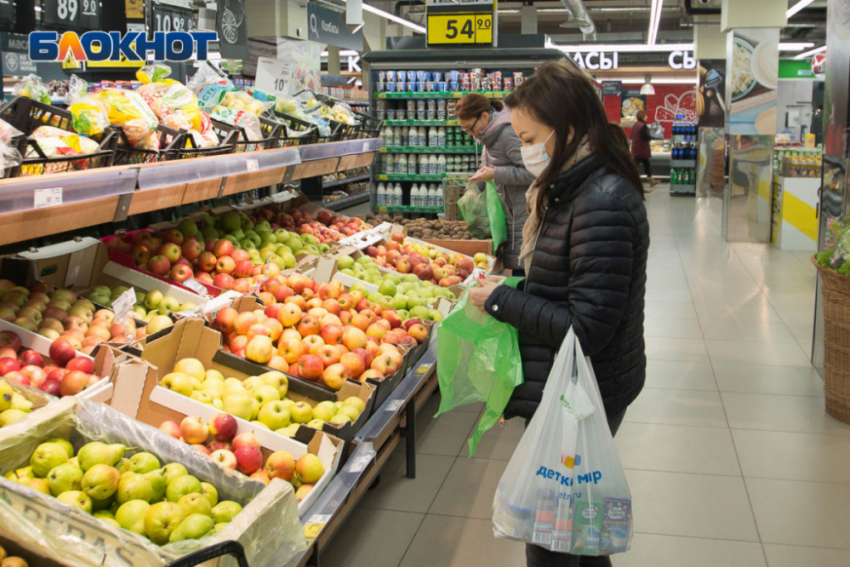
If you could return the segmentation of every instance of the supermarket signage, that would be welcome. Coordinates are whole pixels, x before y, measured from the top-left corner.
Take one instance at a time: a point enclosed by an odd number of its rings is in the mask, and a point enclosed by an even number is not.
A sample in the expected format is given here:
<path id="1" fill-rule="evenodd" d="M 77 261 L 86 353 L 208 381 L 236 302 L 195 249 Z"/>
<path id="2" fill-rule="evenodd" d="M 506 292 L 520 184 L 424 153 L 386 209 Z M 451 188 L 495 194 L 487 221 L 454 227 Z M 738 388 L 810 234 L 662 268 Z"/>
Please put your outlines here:
<path id="1" fill-rule="evenodd" d="M 298 67 L 298 62 L 290 59 L 284 60 L 265 57 L 258 57 L 256 76 L 256 88 L 261 91 L 266 93 L 283 96 L 288 96 L 294 83 L 294 77 Z"/>
<path id="2" fill-rule="evenodd" d="M 0 35 L 0 54 L 2 54 L 2 72 L 3 76 L 14 76 L 37 72 L 37 66 L 28 58 L 28 40 L 26 35 L 3 32 Z"/>
<path id="3" fill-rule="evenodd" d="M 309 2 L 307 3 L 308 31 L 307 40 L 330 45 L 359 52 L 363 50 L 363 35 L 362 28 L 353 34 L 345 24 L 342 13 Z"/>
<path id="4" fill-rule="evenodd" d="M 65 30 L 96 30 L 101 29 L 101 12 L 99 0 L 42 0 L 41 6 L 42 10 L 41 14 L 43 26 L 50 28 L 57 28 Z"/>
<path id="5" fill-rule="evenodd" d="M 166 32 L 175 31 L 191 31 L 194 27 L 194 6 L 192 0 L 151 0 L 149 13 L 150 15 L 149 28 L 155 32 L 158 31 Z"/>
<path id="6" fill-rule="evenodd" d="M 618 69 L 621 63 L 634 63 L 638 64 L 661 63 L 661 60 L 653 61 L 655 54 L 639 54 L 627 53 L 622 55 L 618 52 L 593 51 L 582 53 L 573 53 L 572 58 L 581 69 L 598 70 L 605 70 Z M 690 70 L 696 68 L 697 62 L 692 51 L 681 51 L 677 50 L 669 53 L 666 60 L 668 66 L 675 70 Z"/>
<path id="7" fill-rule="evenodd" d="M 91 31 L 79 35 L 74 32 L 64 32 L 60 38 L 57 31 L 38 31 L 29 33 L 29 57 L 32 61 L 51 62 L 61 62 L 66 60 L 70 53 L 77 62 L 89 61 L 93 62 L 114 61 L 144 62 L 148 52 L 152 52 L 156 61 L 189 61 L 197 53 L 197 60 L 207 60 L 209 52 L 209 43 L 218 41 L 217 32 L 206 31 L 154 32 L 150 40 L 143 32 L 134 31 L 121 34 L 121 32 Z"/>
<path id="8" fill-rule="evenodd" d="M 495 16 L 496 2 L 489 0 L 427 0 L 427 45 L 494 45 L 496 21 Z"/>

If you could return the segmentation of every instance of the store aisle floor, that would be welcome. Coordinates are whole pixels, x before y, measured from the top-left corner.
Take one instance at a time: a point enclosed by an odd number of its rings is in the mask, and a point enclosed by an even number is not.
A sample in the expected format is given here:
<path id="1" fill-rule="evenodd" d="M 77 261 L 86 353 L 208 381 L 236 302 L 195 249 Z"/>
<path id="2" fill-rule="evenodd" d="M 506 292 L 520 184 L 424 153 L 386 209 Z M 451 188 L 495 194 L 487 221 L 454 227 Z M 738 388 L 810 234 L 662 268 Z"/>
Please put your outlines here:
<path id="1" fill-rule="evenodd" d="M 850 427 L 829 417 L 823 409 L 822 381 L 809 363 L 816 276 L 807 253 L 785 252 L 761 244 L 726 244 L 720 236 L 720 201 L 670 196 L 663 184 L 647 198 L 651 237 L 645 328 L 648 362 L 646 389 L 628 411 L 617 438 L 635 504 L 636 534 L 631 552 L 613 559 L 616 567 L 830 567 L 850 564 Z M 403 453 L 394 454 L 379 485 L 365 497 L 323 558 L 323 565 L 334 567 L 524 567 L 523 545 L 493 537 L 490 520 L 493 491 L 524 429 L 518 419 L 486 433 L 474 458 L 468 459 L 466 441 L 482 408 L 474 407 L 433 419 L 440 400 L 436 394 L 419 415 L 417 479 L 405 479 Z"/>

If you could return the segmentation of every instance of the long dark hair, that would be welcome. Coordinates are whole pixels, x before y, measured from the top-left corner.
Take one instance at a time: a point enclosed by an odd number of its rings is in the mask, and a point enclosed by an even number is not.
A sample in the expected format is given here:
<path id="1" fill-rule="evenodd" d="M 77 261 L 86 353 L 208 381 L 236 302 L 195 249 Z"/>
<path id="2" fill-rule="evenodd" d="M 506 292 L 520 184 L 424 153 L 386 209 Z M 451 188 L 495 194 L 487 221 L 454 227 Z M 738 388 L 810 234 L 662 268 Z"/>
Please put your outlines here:
<path id="1" fill-rule="evenodd" d="M 547 62 L 517 88 L 504 102 L 509 107 L 519 109 L 555 130 L 556 142 L 550 165 L 540 175 L 541 187 L 550 186 L 561 173 L 564 165 L 577 150 L 582 141 L 586 136 L 594 154 L 607 166 L 630 181 L 636 190 L 643 196 L 643 187 L 636 165 L 631 156 L 627 139 L 621 127 L 608 121 L 602 102 L 590 80 L 579 70 L 561 62 Z M 543 212 L 546 196 L 546 191 L 540 191 L 536 205 L 538 213 Z M 572 129 L 574 135 L 567 144 Z"/>
<path id="2" fill-rule="evenodd" d="M 504 107 L 501 101 L 493 99 L 489 99 L 478 93 L 472 93 L 461 98 L 455 106 L 455 117 L 466 120 L 476 118 L 485 112 L 491 112 L 491 107 L 499 111 Z"/>

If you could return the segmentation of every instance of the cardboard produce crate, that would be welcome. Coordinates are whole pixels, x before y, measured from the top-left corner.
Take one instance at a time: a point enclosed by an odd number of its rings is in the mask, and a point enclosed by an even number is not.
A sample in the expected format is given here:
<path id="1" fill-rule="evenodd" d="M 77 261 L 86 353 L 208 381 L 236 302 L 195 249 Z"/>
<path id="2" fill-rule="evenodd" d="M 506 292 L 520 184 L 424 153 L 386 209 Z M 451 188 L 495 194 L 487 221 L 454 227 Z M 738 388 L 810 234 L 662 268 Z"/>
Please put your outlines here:
<path id="1" fill-rule="evenodd" d="M 126 456 L 140 450 L 154 453 L 163 464 L 175 462 L 183 464 L 193 476 L 216 486 L 221 500 L 234 500 L 243 505 L 243 510 L 217 534 L 198 540 L 189 540 L 158 546 L 141 536 L 112 526 L 54 498 L 0 477 L 0 533 L 13 533 L 26 548 L 38 550 L 54 561 L 67 561 L 76 566 L 91 567 L 163 566 L 193 551 L 227 540 L 239 541 L 245 548 L 251 567 L 278 567 L 306 547 L 302 527 L 297 515 L 293 490 L 289 484 L 277 479 L 268 486 L 252 481 L 245 482 L 219 468 L 202 454 L 153 427 L 132 420 L 104 405 L 66 398 L 44 408 L 28 422 L 30 426 L 25 432 L 0 431 L 0 474 L 25 466 L 38 445 L 50 438 L 61 437 L 69 440 L 77 451 L 85 443 L 95 440 L 122 444 L 133 449 L 127 451 Z M 235 562 L 227 557 L 211 562 L 214 567 L 234 567 Z"/>
<path id="2" fill-rule="evenodd" d="M 215 416 L 223 411 L 170 390 L 159 385 L 160 380 L 173 369 L 175 363 L 184 358 L 195 358 L 201 361 L 206 369 L 217 369 L 227 378 L 246 379 L 249 375 L 227 366 L 228 359 L 222 360 L 220 346 L 221 334 L 207 327 L 201 318 L 180 320 L 174 327 L 172 333 L 148 344 L 141 359 L 128 358 L 118 366 L 127 367 L 126 372 L 142 375 L 144 379 L 132 381 L 133 388 L 122 388 L 120 402 L 114 402 L 113 407 L 123 414 L 155 427 L 168 419 L 180 423 L 185 416 L 201 417 L 207 423 Z M 257 438 L 267 454 L 274 451 L 285 450 L 296 459 L 309 452 L 318 455 L 325 468 L 325 473 L 299 507 L 300 511 L 307 510 L 331 481 L 342 459 L 344 442 L 330 434 L 307 428 L 299 428 L 299 435 L 294 439 L 257 426 L 237 417 L 238 433 L 252 431 Z"/>

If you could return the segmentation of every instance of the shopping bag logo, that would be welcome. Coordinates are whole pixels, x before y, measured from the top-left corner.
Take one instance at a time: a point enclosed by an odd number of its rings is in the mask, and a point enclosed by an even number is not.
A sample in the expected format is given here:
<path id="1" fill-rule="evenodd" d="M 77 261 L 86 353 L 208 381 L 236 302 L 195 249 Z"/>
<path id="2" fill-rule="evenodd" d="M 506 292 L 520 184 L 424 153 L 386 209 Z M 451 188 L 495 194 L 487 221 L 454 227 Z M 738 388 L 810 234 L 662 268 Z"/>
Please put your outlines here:
<path id="1" fill-rule="evenodd" d="M 581 455 L 576 455 L 574 456 L 567 456 L 562 458 L 562 463 L 566 468 L 570 469 L 574 469 L 575 466 L 579 466 L 581 463 Z"/>

